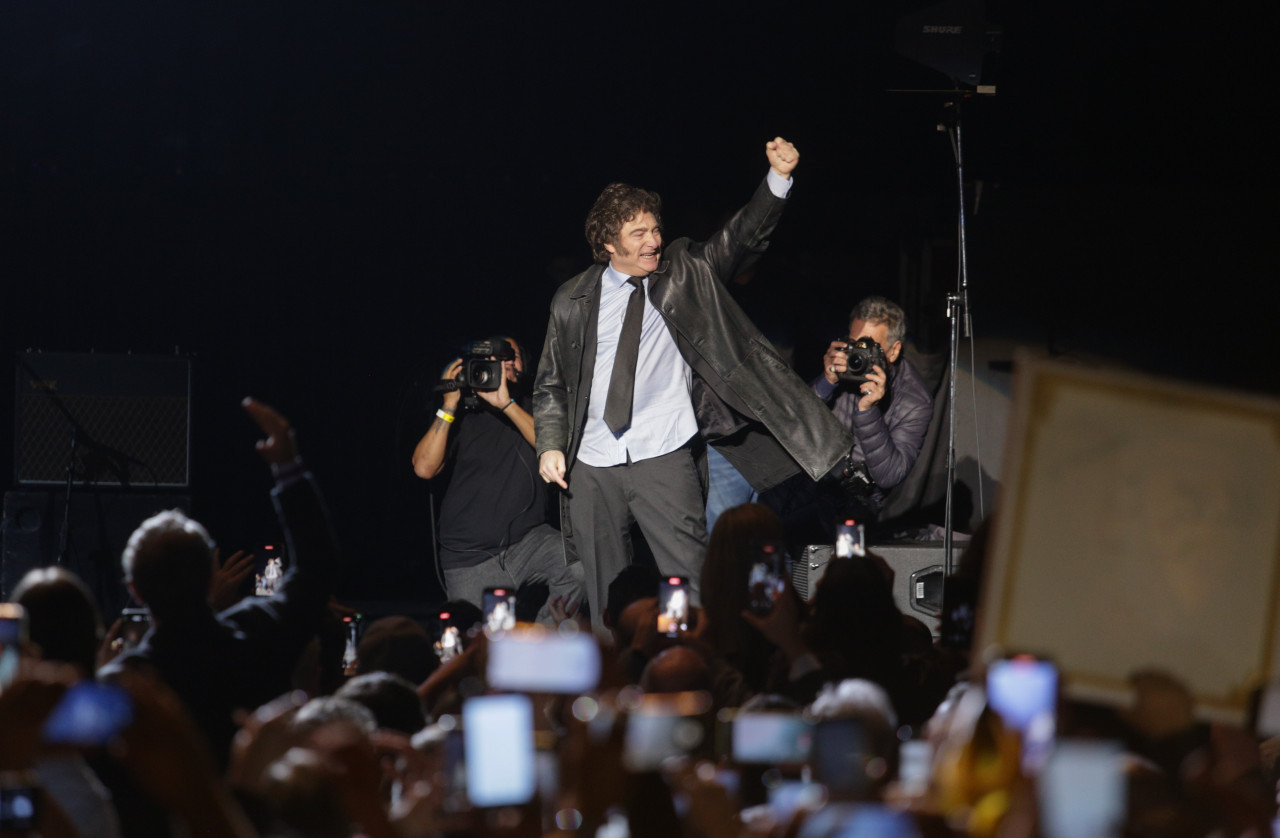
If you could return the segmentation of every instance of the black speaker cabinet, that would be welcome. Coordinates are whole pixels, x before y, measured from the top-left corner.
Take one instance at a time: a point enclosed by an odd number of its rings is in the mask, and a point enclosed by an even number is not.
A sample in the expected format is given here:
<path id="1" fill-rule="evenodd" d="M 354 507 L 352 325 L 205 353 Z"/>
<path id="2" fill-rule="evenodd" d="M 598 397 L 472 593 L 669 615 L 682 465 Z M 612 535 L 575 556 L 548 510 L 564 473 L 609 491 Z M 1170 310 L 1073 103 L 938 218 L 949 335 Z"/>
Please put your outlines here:
<path id="1" fill-rule="evenodd" d="M 160 511 L 175 508 L 190 512 L 190 500 L 188 496 L 102 492 L 72 492 L 67 547 L 63 566 L 79 575 L 91 589 L 108 625 L 129 601 L 120 564 L 121 553 L 131 533 L 143 520 Z M 54 564 L 58 556 L 64 512 L 64 493 L 59 491 L 10 491 L 5 493 L 0 564 L 0 601 L 8 600 L 14 587 L 29 570 Z"/>
<path id="2" fill-rule="evenodd" d="M 924 622 L 936 637 L 940 631 L 943 585 L 945 570 L 943 546 L 941 542 L 913 542 L 897 544 L 868 545 L 867 550 L 884 558 L 895 572 L 893 595 L 899 610 Z M 834 554 L 833 545 L 808 545 L 793 563 L 792 580 L 796 591 L 807 601 L 812 600 L 814 592 Z M 953 562 L 958 561 L 963 548 L 953 544 Z"/>
<path id="3" fill-rule="evenodd" d="M 189 484 L 190 362 L 182 357 L 24 352 L 16 354 L 15 397 L 15 480 L 21 484 L 64 484 L 70 462 L 77 482 L 98 486 L 183 487 Z"/>

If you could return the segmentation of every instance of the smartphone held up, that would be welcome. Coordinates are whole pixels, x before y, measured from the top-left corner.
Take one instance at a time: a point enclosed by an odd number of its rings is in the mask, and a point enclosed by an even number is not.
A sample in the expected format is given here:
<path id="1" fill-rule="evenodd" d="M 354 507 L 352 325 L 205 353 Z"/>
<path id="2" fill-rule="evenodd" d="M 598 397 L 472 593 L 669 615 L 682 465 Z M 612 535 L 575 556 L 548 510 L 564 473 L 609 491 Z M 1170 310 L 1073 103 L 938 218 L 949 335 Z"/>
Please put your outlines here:
<path id="1" fill-rule="evenodd" d="M 690 600 L 689 583 L 686 577 L 672 576 L 663 578 L 660 583 L 658 601 L 659 613 L 657 619 L 657 629 L 659 633 L 671 637 L 677 637 L 681 631 L 688 631 L 689 623 Z"/>
<path id="2" fill-rule="evenodd" d="M 0 693 L 17 677 L 22 649 L 27 640 L 27 618 L 25 608 L 15 603 L 0 603 Z"/>
<path id="3" fill-rule="evenodd" d="M 1031 774 L 1037 774 L 1047 761 L 1055 744 L 1058 694 L 1058 669 L 1052 661 L 1024 654 L 993 660 L 988 668 L 986 679 L 987 700 L 990 706 L 1000 717 L 1006 726 L 1019 732 L 1022 738 L 1022 759 L 1024 770 Z"/>
<path id="4" fill-rule="evenodd" d="M 788 570 L 788 559 L 784 544 L 773 541 L 764 541 L 754 545 L 755 556 L 751 565 L 748 578 L 748 593 L 749 607 L 753 613 L 763 616 L 771 612 L 777 599 L 784 592 Z"/>
<path id="5" fill-rule="evenodd" d="M 516 622 L 516 594 L 513 588 L 491 587 L 485 589 L 483 596 L 483 603 L 484 625 L 486 634 L 492 636 L 515 628 Z"/>

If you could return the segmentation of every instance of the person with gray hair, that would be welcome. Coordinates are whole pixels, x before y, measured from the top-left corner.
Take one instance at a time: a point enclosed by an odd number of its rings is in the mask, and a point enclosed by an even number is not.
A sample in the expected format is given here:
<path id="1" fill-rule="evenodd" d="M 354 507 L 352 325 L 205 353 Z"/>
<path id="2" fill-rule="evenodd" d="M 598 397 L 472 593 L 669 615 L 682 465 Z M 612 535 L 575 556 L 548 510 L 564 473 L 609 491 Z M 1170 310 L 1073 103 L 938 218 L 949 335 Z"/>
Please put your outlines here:
<path id="1" fill-rule="evenodd" d="M 876 520 L 887 492 L 906 478 L 919 454 L 933 414 L 933 401 L 918 370 L 901 355 L 908 322 L 901 307 L 884 297 L 872 296 L 861 300 L 850 312 L 847 339 L 833 340 L 824 356 L 822 374 L 812 382 L 813 391 L 831 407 L 838 421 L 852 433 L 854 444 L 849 456 L 845 485 L 859 488 L 855 517 L 868 522 Z"/>
<path id="2" fill-rule="evenodd" d="M 813 722 L 841 718 L 871 719 L 876 727 L 882 727 L 892 734 L 897 729 L 896 716 L 890 697 L 883 687 L 873 681 L 860 678 L 851 678 L 835 683 L 828 683 L 809 706 L 808 713 Z"/>
<path id="3" fill-rule="evenodd" d="M 933 403 L 918 371 L 902 355 L 907 319 L 900 306 L 882 297 L 874 296 L 861 300 L 850 313 L 848 339 L 832 341 L 823 359 L 823 374 L 813 381 L 814 392 L 831 406 L 838 420 L 854 435 L 850 464 L 864 463 L 869 483 L 868 504 L 872 512 L 878 512 L 885 493 L 906 478 L 918 455 L 932 417 Z M 858 351 L 863 348 L 870 350 L 870 358 Z"/>
<path id="4" fill-rule="evenodd" d="M 147 606 L 154 620 L 177 617 L 192 611 L 207 610 L 206 602 L 215 564 L 212 539 L 204 526 L 177 508 L 158 513 L 144 521 L 132 534 L 122 554 L 122 564 L 127 586 L 136 599 Z"/>
<path id="5" fill-rule="evenodd" d="M 217 613 L 207 598 L 215 564 L 213 541 L 204 527 L 179 510 L 164 511 L 144 521 L 131 536 L 121 558 L 128 587 L 150 613 L 152 626 L 137 646 L 98 670 L 99 679 L 112 679 L 132 670 L 151 670 L 177 694 L 208 741 L 218 765 L 225 768 L 236 727 L 235 711 L 254 708 L 290 689 L 289 675 L 297 659 L 320 627 L 339 568 L 339 555 L 317 484 L 298 453 L 292 427 L 284 417 L 265 404 L 246 398 L 242 406 L 266 436 L 256 446 L 276 480 L 271 494 L 288 547 L 290 565 L 272 597 L 251 597 Z"/>
<path id="6" fill-rule="evenodd" d="M 857 303 L 849 315 L 849 323 L 859 320 L 871 325 L 884 325 L 887 336 L 886 340 L 889 345 L 900 344 L 906 333 L 906 314 L 899 305 L 881 296 L 870 296 Z"/>
<path id="7" fill-rule="evenodd" d="M 791 543 L 833 544 L 836 522 L 852 517 L 861 523 L 876 523 L 888 492 L 906 478 L 919 455 L 933 415 L 933 400 L 917 369 L 901 355 L 908 322 L 902 308 L 884 297 L 872 296 L 860 301 L 849 314 L 848 337 L 833 340 L 824 356 L 822 373 L 811 382 L 812 391 L 829 406 L 838 422 L 853 435 L 853 444 L 842 467 L 829 476 L 842 478 L 817 487 L 792 480 L 761 496 L 760 501 L 774 509 L 782 519 Z"/>
<path id="8" fill-rule="evenodd" d="M 835 784 L 856 797 L 878 798 L 885 787 L 896 777 L 898 765 L 897 719 L 890 696 L 881 685 L 867 679 L 851 678 L 835 683 L 828 683 L 806 710 L 806 716 L 817 725 L 815 737 L 823 737 L 823 723 L 847 720 L 856 723 L 857 737 L 862 746 L 858 751 L 864 777 L 855 782 L 845 778 Z M 828 729 L 825 742 L 838 747 L 845 742 L 836 729 Z M 846 764 L 852 754 L 832 754 L 835 764 Z M 815 772 L 820 774 L 825 766 L 815 766 Z M 832 786 L 831 778 L 819 779 Z M 820 762 L 824 757 L 815 755 Z"/>

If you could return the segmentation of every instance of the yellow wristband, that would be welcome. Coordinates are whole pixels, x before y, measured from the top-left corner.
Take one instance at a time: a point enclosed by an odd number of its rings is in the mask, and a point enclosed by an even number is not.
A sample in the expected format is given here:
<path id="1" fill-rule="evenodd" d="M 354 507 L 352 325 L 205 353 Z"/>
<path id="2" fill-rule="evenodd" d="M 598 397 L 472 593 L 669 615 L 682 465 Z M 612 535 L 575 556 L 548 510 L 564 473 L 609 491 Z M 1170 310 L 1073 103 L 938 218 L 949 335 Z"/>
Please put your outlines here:
<path id="1" fill-rule="evenodd" d="M 455 420 L 455 416 L 441 408 L 436 411 L 436 416 L 447 423 L 452 424 Z"/>

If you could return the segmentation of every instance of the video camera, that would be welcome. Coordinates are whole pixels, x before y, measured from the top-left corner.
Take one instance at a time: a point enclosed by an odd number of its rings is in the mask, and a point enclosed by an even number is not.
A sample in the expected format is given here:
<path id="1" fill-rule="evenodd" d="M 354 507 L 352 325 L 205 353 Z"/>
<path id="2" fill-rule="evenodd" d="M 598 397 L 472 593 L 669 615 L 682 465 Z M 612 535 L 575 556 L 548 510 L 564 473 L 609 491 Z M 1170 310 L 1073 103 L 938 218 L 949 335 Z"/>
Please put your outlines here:
<path id="1" fill-rule="evenodd" d="M 869 337 L 864 337 L 844 345 L 842 351 L 847 354 L 846 370 L 838 375 L 838 379 L 842 384 L 860 385 L 868 380 L 867 376 L 877 364 L 887 375 L 889 365 L 882 348 L 876 341 Z"/>
<path id="2" fill-rule="evenodd" d="M 456 379 L 451 381 L 443 381 L 435 389 L 442 392 L 460 391 L 464 392 L 487 391 L 499 390 L 504 374 L 502 362 L 515 360 L 515 351 L 506 340 L 480 340 L 471 343 L 466 347 L 462 367 Z"/>
<path id="3" fill-rule="evenodd" d="M 479 340 L 469 345 L 462 369 L 457 379 L 460 389 L 469 389 L 477 391 L 491 391 L 499 389 L 504 374 L 502 364 L 515 359 L 515 352 L 506 340 L 497 341 Z"/>

